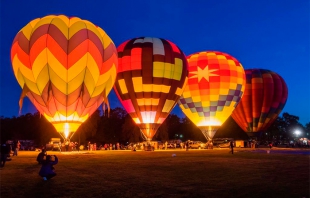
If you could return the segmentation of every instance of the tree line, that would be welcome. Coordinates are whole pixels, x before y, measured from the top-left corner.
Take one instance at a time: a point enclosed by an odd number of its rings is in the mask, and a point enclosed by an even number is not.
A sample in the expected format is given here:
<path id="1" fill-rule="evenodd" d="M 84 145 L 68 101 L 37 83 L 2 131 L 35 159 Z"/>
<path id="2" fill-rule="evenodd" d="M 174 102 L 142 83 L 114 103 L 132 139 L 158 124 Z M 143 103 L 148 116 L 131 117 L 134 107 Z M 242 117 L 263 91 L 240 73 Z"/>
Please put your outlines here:
<path id="1" fill-rule="evenodd" d="M 99 144 L 112 143 L 117 143 L 126 144 L 132 142 L 139 142 L 144 141 L 138 127 L 124 109 L 119 107 L 110 110 L 109 115 L 99 110 L 95 111 L 80 127 L 70 140 L 81 144 L 85 144 L 89 141 Z M 52 138 L 61 137 L 52 125 L 39 112 L 32 114 L 30 113 L 16 117 L 9 118 L 1 116 L 0 118 L 1 142 L 8 140 L 33 140 L 37 146 L 44 145 Z M 207 142 L 202 133 L 187 117 L 181 118 L 174 114 L 170 114 L 165 121 L 159 128 L 153 139 L 157 141 L 164 141 L 176 139 L 181 139 L 182 141 L 191 140 L 197 140 Z M 258 138 L 259 140 L 274 141 L 289 141 L 297 138 L 295 131 L 298 130 L 301 132 L 300 136 L 309 138 L 310 130 L 310 122 L 304 126 L 299 123 L 299 117 L 284 112 L 271 126 L 268 130 L 263 132 Z M 230 138 L 246 140 L 250 138 L 245 133 L 230 116 L 217 132 L 213 138 Z"/>

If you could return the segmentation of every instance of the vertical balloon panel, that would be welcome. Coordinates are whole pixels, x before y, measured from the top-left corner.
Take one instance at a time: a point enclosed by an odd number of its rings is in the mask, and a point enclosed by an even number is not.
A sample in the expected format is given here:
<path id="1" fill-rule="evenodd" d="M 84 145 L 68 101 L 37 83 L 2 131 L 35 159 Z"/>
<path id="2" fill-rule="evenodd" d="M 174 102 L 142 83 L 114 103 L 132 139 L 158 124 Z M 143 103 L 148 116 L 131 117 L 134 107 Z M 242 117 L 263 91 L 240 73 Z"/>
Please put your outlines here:
<path id="1" fill-rule="evenodd" d="M 78 128 L 103 102 L 107 102 L 107 96 L 111 89 L 115 81 L 117 68 L 117 53 L 115 45 L 105 32 L 99 27 L 86 20 L 82 20 L 76 17 L 69 18 L 63 15 L 56 16 L 52 15 L 41 18 L 35 19 L 22 28 L 16 36 L 13 42 L 11 50 L 11 59 L 15 76 L 23 90 L 20 101 L 20 107 L 21 109 L 23 97 L 27 96 L 43 116 L 52 123 L 56 129 L 65 138 L 70 138 Z"/>
<path id="2" fill-rule="evenodd" d="M 187 63 L 186 58 L 181 50 L 174 44 L 168 40 L 157 38 L 141 37 L 126 41 L 118 47 L 119 67 L 116 82 L 114 88 L 121 103 L 132 118 L 139 127 L 142 133 L 147 140 L 151 140 L 159 127 L 164 121 L 171 111 L 182 93 L 187 79 Z"/>
<path id="3" fill-rule="evenodd" d="M 207 51 L 205 52 L 201 52 L 190 55 L 187 58 L 189 66 L 189 78 L 188 83 L 178 103 L 185 115 L 200 129 L 207 139 L 212 139 L 217 130 L 226 120 L 230 115 L 240 100 L 243 94 L 245 82 L 245 74 L 242 65 L 233 57 L 225 53 L 213 51 Z"/>

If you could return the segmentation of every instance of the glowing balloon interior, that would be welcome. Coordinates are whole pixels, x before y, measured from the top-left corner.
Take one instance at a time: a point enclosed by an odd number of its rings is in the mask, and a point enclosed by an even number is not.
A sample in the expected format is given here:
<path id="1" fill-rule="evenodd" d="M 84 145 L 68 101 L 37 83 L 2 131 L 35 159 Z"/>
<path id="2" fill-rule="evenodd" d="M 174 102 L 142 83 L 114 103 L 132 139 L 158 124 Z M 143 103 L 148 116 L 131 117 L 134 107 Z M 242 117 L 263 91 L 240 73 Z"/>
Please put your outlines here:
<path id="1" fill-rule="evenodd" d="M 283 78 L 276 73 L 268 70 L 260 69 L 245 69 L 246 77 L 246 86 L 243 97 L 238 105 L 232 114 L 232 117 L 241 128 L 250 136 L 257 136 L 261 132 L 266 130 L 276 119 L 281 112 L 284 107 L 287 100 L 288 95 L 288 91 L 287 86 Z"/>
<path id="2" fill-rule="evenodd" d="M 181 97 L 178 102 L 179 105 L 183 112 L 202 132 L 207 139 L 212 139 L 217 130 L 226 120 L 230 115 L 241 98 L 243 94 L 245 82 L 245 74 L 242 65 L 233 57 L 225 53 L 213 51 L 206 51 L 193 54 L 187 57 L 189 68 L 189 73 L 188 82 Z"/>
<path id="3" fill-rule="evenodd" d="M 159 127 L 164 121 L 171 111 L 182 93 L 187 80 L 187 63 L 186 58 L 181 50 L 176 45 L 169 41 L 164 39 L 146 37 L 142 37 L 129 40 L 121 44 L 118 48 L 119 65 L 117 77 L 114 88 L 120 101 L 128 113 L 139 127 L 147 140 L 151 140 Z"/>
<path id="4" fill-rule="evenodd" d="M 115 81 L 117 68 L 117 53 L 115 45 L 109 37 L 100 27 L 96 26 L 90 22 L 76 17 L 69 18 L 63 15 L 56 16 L 52 15 L 41 18 L 35 19 L 29 23 L 18 32 L 13 42 L 11 50 L 11 60 L 15 76 L 19 84 L 23 90 L 20 99 L 20 109 L 22 106 L 22 100 L 26 95 L 37 109 L 47 120 L 53 124 L 56 129 L 65 138 L 70 138 L 79 127 L 103 102 L 108 103 L 107 96 L 112 88 Z"/>

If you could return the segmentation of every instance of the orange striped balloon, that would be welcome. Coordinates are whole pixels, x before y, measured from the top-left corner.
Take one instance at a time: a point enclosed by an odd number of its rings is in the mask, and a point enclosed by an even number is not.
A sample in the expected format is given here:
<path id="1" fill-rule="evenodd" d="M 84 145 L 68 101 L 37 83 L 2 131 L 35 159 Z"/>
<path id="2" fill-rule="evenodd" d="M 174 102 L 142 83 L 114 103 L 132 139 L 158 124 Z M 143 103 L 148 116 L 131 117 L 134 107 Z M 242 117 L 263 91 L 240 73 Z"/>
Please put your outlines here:
<path id="1" fill-rule="evenodd" d="M 30 22 L 18 32 L 13 42 L 11 50 L 11 60 L 15 76 L 19 84 L 23 90 L 20 99 L 20 109 L 22 106 L 23 99 L 26 95 L 42 115 L 54 125 L 57 131 L 65 138 L 70 138 L 82 123 L 104 102 L 108 104 L 107 96 L 111 90 L 115 81 L 117 70 L 117 53 L 115 45 L 108 35 L 99 27 L 86 20 L 75 17 L 69 18 L 63 15 L 56 16 L 51 15 L 35 19 Z"/>
<path id="2" fill-rule="evenodd" d="M 286 84 L 283 78 L 278 74 L 272 71 L 264 69 L 245 69 L 246 79 L 246 84 L 245 88 L 244 95 L 240 102 L 236 108 L 233 112 L 231 116 L 242 129 L 247 133 L 249 137 L 256 137 L 260 136 L 262 132 L 266 131 L 277 118 L 281 112 L 285 105 L 288 97 L 288 89 Z"/>

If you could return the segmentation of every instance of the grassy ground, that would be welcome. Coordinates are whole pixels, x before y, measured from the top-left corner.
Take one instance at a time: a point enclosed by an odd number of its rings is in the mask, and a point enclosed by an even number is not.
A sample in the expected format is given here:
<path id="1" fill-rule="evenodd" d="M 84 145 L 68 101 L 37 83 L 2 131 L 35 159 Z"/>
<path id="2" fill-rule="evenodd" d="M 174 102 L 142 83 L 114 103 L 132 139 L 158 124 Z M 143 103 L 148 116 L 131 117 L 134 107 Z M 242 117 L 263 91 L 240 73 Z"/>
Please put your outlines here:
<path id="1" fill-rule="evenodd" d="M 248 149 L 236 149 L 233 155 L 228 153 L 229 149 L 216 149 L 212 150 L 196 150 L 184 151 L 176 150 L 148 152 L 142 151 L 102 151 L 78 153 L 74 152 L 67 153 L 49 152 L 47 154 L 56 154 L 60 162 L 55 166 L 58 176 L 45 182 L 38 174 L 40 167 L 36 162 L 37 151 L 20 151 L 18 156 L 13 157 L 0 171 L 1 177 L 1 197 L 115 197 L 238 197 L 297 197 L 309 197 L 309 150 L 304 151 L 292 150 L 271 150 L 270 155 L 263 149 L 252 150 Z M 176 157 L 171 156 L 176 153 Z"/>

